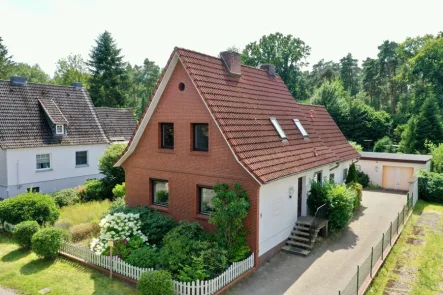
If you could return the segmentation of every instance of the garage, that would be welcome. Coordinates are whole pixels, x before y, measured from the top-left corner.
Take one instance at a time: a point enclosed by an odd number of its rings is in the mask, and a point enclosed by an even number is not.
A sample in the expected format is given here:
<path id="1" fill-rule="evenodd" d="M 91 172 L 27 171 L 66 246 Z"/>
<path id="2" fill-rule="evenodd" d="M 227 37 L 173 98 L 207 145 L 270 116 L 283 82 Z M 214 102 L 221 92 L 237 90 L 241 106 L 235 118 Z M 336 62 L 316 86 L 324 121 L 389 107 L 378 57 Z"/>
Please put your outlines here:
<path id="1" fill-rule="evenodd" d="M 431 160 L 431 155 L 400 154 L 388 153 L 361 152 L 361 158 L 356 164 L 357 168 L 369 175 L 371 183 L 385 189 L 388 189 L 402 191 L 410 191 L 410 184 L 414 182 L 414 176 L 418 170 L 423 169 L 430 170 Z"/>

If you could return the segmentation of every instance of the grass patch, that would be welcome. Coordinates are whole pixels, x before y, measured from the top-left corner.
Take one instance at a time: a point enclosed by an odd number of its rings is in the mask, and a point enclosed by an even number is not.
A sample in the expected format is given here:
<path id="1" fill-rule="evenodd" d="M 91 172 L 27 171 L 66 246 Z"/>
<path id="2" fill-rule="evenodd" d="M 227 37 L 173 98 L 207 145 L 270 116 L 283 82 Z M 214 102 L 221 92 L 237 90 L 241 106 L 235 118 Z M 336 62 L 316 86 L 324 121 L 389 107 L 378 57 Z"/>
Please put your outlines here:
<path id="1" fill-rule="evenodd" d="M 134 288 L 115 279 L 111 281 L 108 277 L 98 272 L 61 257 L 57 258 L 54 262 L 40 259 L 32 252 L 18 249 L 18 246 L 14 244 L 10 238 L 0 234 L 0 285 L 9 288 L 14 289 L 23 294 L 38 294 L 38 291 L 47 287 L 51 288 L 50 295 L 84 295 L 88 294 L 101 295 L 134 295 L 138 294 Z"/>
<path id="2" fill-rule="evenodd" d="M 383 267 L 379 271 L 366 294 L 383 295 L 386 289 L 393 285 L 392 282 L 398 282 L 406 285 L 410 289 L 408 293 L 415 295 L 436 294 L 443 291 L 443 255 L 442 251 L 443 239 L 443 205 L 428 203 L 420 200 L 415 207 L 412 215 L 404 229 L 399 239 L 388 256 Z M 431 216 L 439 216 L 441 219 L 435 218 L 433 222 Z M 407 273 L 398 270 L 407 270 Z"/>
<path id="3" fill-rule="evenodd" d="M 81 224 L 83 223 L 96 222 L 98 223 L 102 217 L 104 213 L 108 211 L 111 203 L 108 199 L 103 201 L 95 201 L 75 204 L 70 206 L 63 207 L 60 211 L 60 219 L 56 222 L 56 226 L 61 227 L 68 228 L 72 226 Z"/>

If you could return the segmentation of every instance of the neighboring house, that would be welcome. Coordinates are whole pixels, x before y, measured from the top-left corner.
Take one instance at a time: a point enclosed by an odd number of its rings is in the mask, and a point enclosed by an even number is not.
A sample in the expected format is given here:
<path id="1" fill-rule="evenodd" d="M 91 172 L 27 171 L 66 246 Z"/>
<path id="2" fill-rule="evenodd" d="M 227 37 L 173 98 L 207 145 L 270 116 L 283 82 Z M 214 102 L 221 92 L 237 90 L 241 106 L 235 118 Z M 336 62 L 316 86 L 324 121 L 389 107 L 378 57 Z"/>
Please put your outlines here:
<path id="1" fill-rule="evenodd" d="M 126 173 L 126 201 L 130 206 L 147 205 L 180 220 L 199 221 L 205 228 L 212 228 L 207 222 L 211 211 L 211 199 L 214 195 L 212 188 L 216 183 L 240 184 L 247 190 L 251 206 L 245 224 L 248 230 L 248 243 L 261 262 L 280 249 L 290 234 L 298 217 L 307 214 L 306 200 L 311 181 L 327 178 L 339 182 L 345 180 L 349 164 L 360 156 L 349 144 L 326 110 L 319 106 L 297 104 L 272 65 L 265 65 L 260 69 L 242 65 L 240 54 L 233 52 L 222 52 L 219 58 L 183 49 L 175 48 L 132 140 L 115 165 L 123 167 Z"/>
<path id="2" fill-rule="evenodd" d="M 137 126 L 137 122 L 133 114 L 132 109 L 126 108 L 118 108 L 100 107 L 96 107 L 95 109 L 102 127 L 109 140 L 113 143 L 127 143 L 130 139 Z"/>
<path id="3" fill-rule="evenodd" d="M 411 184 L 415 183 L 415 175 L 418 170 L 423 169 L 430 170 L 432 155 L 401 154 L 389 153 L 367 152 L 361 152 L 361 157 L 359 161 L 356 165 L 358 169 L 368 174 L 371 183 L 385 189 L 389 189 L 407 191 L 413 192 L 414 190 L 411 185 Z M 418 197 L 416 192 L 414 198 Z"/>
<path id="4" fill-rule="evenodd" d="M 73 86 L 61 86 L 26 83 L 26 79 L 19 77 L 14 77 L 9 81 L 0 81 L 0 198 L 7 198 L 31 190 L 47 193 L 62 189 L 76 186 L 91 178 L 97 178 L 101 177 L 98 167 L 98 159 L 108 147 L 109 141 L 100 124 L 88 93 L 79 83 L 73 83 Z"/>

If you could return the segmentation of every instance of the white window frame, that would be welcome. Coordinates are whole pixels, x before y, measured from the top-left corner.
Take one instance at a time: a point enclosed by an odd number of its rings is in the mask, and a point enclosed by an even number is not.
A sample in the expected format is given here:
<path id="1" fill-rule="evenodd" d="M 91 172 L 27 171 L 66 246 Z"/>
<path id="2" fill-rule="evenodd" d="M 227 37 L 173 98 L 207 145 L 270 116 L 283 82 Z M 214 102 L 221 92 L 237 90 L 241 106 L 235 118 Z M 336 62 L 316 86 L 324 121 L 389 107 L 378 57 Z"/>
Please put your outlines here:
<path id="1" fill-rule="evenodd" d="M 36 157 L 36 171 L 41 171 L 52 170 L 52 157 L 50 153 L 46 153 L 42 154 L 37 154 Z M 48 155 L 49 161 L 49 167 L 45 168 L 38 168 L 37 165 L 37 159 L 39 156 L 43 156 L 44 155 Z"/>
<path id="2" fill-rule="evenodd" d="M 275 117 L 271 117 L 270 120 L 276 130 L 281 138 L 285 140 L 286 138 L 287 140 L 287 137 L 284 131 L 283 130 Z"/>
<path id="3" fill-rule="evenodd" d="M 75 151 L 75 167 L 84 167 L 89 166 L 89 154 L 88 150 L 81 150 L 79 151 Z M 86 164 L 77 164 L 77 153 L 79 153 L 80 152 L 86 152 Z"/>
<path id="4" fill-rule="evenodd" d="M 348 168 L 344 168 L 343 171 L 343 182 L 345 182 L 348 174 Z"/>
<path id="5" fill-rule="evenodd" d="M 299 119 L 293 119 L 293 121 L 305 139 L 309 139 L 309 136 L 307 132 L 303 126 L 302 125 Z"/>
<path id="6" fill-rule="evenodd" d="M 63 135 L 64 133 L 64 125 L 56 125 L 55 129 L 56 127 L 56 134 L 59 135 Z M 60 127 L 62 128 L 60 133 L 58 130 L 59 126 Z"/>

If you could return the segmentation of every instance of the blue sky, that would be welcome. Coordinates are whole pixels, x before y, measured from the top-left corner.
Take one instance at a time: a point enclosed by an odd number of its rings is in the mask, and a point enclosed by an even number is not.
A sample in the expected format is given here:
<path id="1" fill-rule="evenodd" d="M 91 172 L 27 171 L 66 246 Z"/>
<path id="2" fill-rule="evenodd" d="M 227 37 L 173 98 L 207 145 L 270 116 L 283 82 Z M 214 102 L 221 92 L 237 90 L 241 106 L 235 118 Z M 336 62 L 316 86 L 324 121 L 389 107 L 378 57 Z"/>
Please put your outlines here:
<path id="1" fill-rule="evenodd" d="M 0 33 L 14 60 L 32 64 L 37 63 L 52 76 L 56 61 L 72 53 L 82 55 L 86 60 L 96 37 L 105 30 L 110 31 L 121 48 L 126 60 L 133 64 L 141 64 L 146 57 L 163 67 L 175 45 L 214 55 L 233 45 L 241 49 L 250 42 L 258 40 L 262 35 L 279 32 L 299 37 L 312 47 L 311 56 L 308 61 L 312 64 L 323 58 L 336 61 L 350 52 L 361 61 L 369 56 L 374 57 L 377 53 L 377 46 L 387 39 L 401 42 L 408 36 L 415 36 L 430 33 L 434 34 L 443 29 L 443 20 L 441 16 L 443 1 L 439 0 L 406 1 L 394 0 L 379 0 L 363 1 L 359 0 L 257 1 L 222 0 L 216 1 L 153 1 L 75 0 L 0 0 Z"/>

